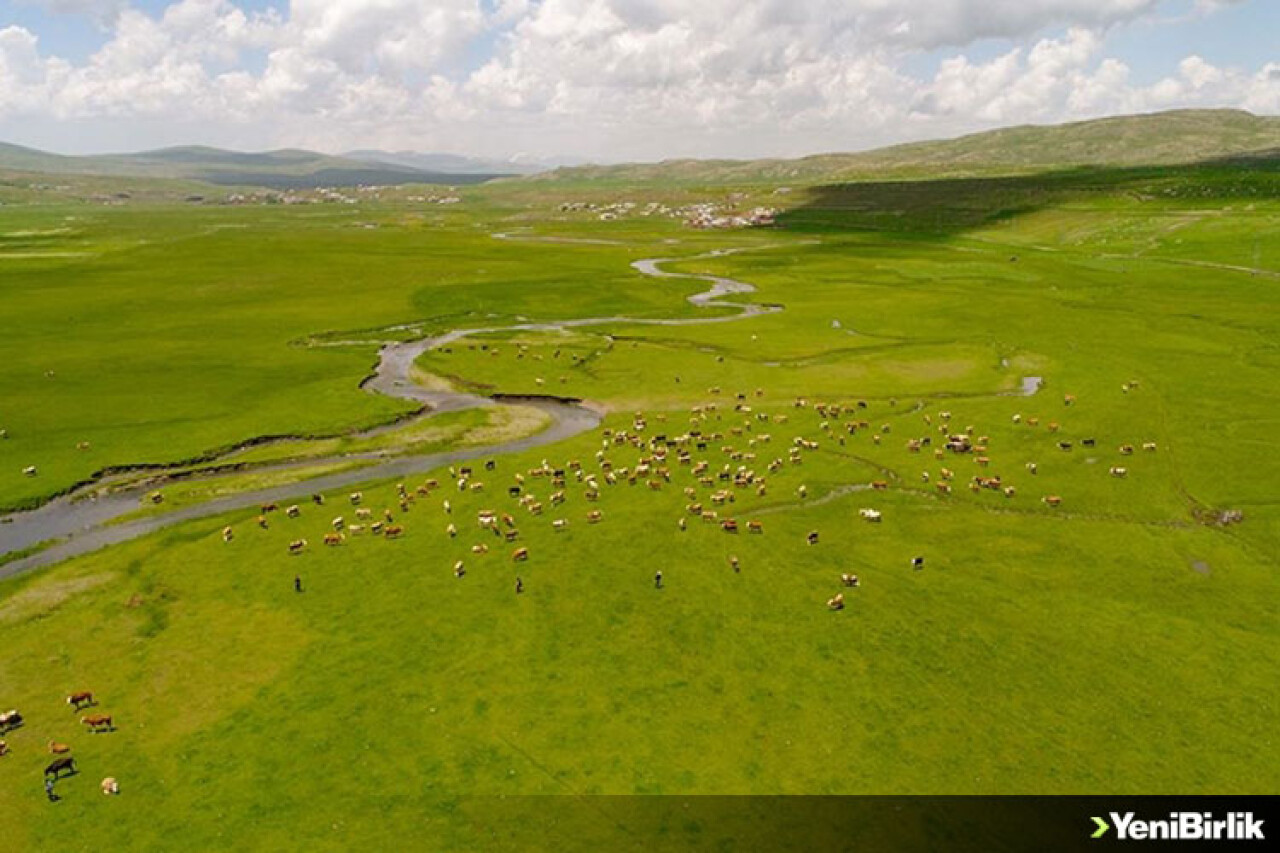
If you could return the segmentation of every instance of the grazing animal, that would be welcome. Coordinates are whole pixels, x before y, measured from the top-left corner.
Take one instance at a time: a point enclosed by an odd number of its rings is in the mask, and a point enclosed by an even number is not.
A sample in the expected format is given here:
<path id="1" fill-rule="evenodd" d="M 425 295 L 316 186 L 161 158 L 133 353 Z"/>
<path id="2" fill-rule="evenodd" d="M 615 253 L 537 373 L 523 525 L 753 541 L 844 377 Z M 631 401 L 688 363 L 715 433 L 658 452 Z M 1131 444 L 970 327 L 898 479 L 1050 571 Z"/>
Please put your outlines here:
<path id="1" fill-rule="evenodd" d="M 94 715 L 81 717 L 81 723 L 94 732 L 109 731 L 113 729 L 113 718 L 109 715 Z"/>
<path id="2" fill-rule="evenodd" d="M 372 510 L 368 508 L 360 508 L 356 510 L 356 517 L 361 520 L 368 520 L 372 518 Z"/>
<path id="3" fill-rule="evenodd" d="M 763 525 L 761 521 L 748 521 L 748 533 L 760 534 L 763 533 Z"/>
<path id="4" fill-rule="evenodd" d="M 912 568 L 918 570 L 923 568 L 924 562 L 924 557 L 922 556 L 912 557 L 911 564 Z"/>
<path id="5" fill-rule="evenodd" d="M 1123 478 L 1127 476 L 1127 468 L 1113 466 L 1108 470 L 1112 477 Z"/>
<path id="6" fill-rule="evenodd" d="M 300 508 L 296 505 L 291 505 L 286 508 L 286 515 L 291 518 L 296 518 L 300 516 Z"/>
<path id="7" fill-rule="evenodd" d="M 350 504 L 354 505 L 359 505 L 363 498 L 362 492 L 354 492 L 349 495 Z"/>
<path id="8" fill-rule="evenodd" d="M 117 780 L 113 777 L 105 777 L 101 783 L 101 789 L 104 795 L 119 795 L 119 785 Z"/>
<path id="9" fill-rule="evenodd" d="M 827 605 L 829 610 L 836 611 L 842 610 L 845 608 L 843 594 L 840 593 L 828 600 Z"/>
<path id="10" fill-rule="evenodd" d="M 678 528 L 682 531 L 686 530 L 687 526 L 685 517 L 681 516 L 678 520 Z"/>
<path id="11" fill-rule="evenodd" d="M 260 510 L 262 514 L 277 511 L 278 507 L 276 503 L 267 503 L 261 505 Z"/>
<path id="12" fill-rule="evenodd" d="M 164 501 L 164 497 L 162 493 L 158 491 L 150 492 L 147 497 L 150 502 L 158 505 Z"/>
<path id="13" fill-rule="evenodd" d="M 558 532 L 567 529 L 568 523 L 567 519 L 557 519 L 552 522 L 553 529 Z M 683 525 L 683 518 L 681 518 L 681 522 Z"/>
<path id="14" fill-rule="evenodd" d="M 264 529 L 268 529 L 269 525 L 267 519 L 264 515 L 260 515 L 256 517 L 256 522 L 260 528 Z"/>
<path id="15" fill-rule="evenodd" d="M 740 572 L 740 564 L 739 560 L 737 556 L 729 556 L 729 562 L 735 573 Z"/>
<path id="16" fill-rule="evenodd" d="M 383 532 L 384 526 L 384 522 L 378 521 L 370 524 L 369 528 L 372 534 L 379 534 Z"/>
<path id="17" fill-rule="evenodd" d="M 348 527 L 347 530 L 352 536 L 363 534 L 367 528 L 363 525 L 353 524 Z"/>
<path id="18" fill-rule="evenodd" d="M 342 516 L 338 516 L 333 519 L 331 523 L 332 526 L 335 531 L 340 531 L 344 528 L 345 524 L 345 520 Z"/>
<path id="19" fill-rule="evenodd" d="M 807 534 L 806 540 L 809 545 L 814 545 L 818 543 L 819 539 L 819 535 L 818 531 L 812 531 Z"/>
<path id="20" fill-rule="evenodd" d="M 1042 498 L 1042 499 L 1045 504 L 1051 507 L 1056 507 L 1060 505 L 1062 498 L 1056 495 L 1049 495 Z"/>
<path id="21" fill-rule="evenodd" d="M 344 534 L 334 532 L 336 533 L 327 533 L 324 537 L 324 544 L 327 546 L 338 546 L 344 543 Z"/>
<path id="22" fill-rule="evenodd" d="M 77 771 L 75 765 L 75 759 L 71 756 L 66 756 L 55 759 L 45 769 L 44 774 L 47 778 L 51 776 L 56 780 L 62 775 L 63 771 L 67 771 L 68 775 L 74 775 Z"/>
<path id="23" fill-rule="evenodd" d="M 1066 451 L 1070 451 L 1072 448 L 1072 443 L 1069 441 L 1060 441 L 1056 444 L 1060 450 Z"/>
<path id="24" fill-rule="evenodd" d="M 841 573 L 841 578 L 842 584 L 847 587 L 855 587 L 859 586 L 859 580 L 856 574 Z"/>
<path id="25" fill-rule="evenodd" d="M 465 572 L 465 567 L 462 560 L 457 560 L 454 565 L 454 570 L 455 577 L 460 578 L 464 576 Z"/>
<path id="26" fill-rule="evenodd" d="M 1157 444 L 1154 442 L 1146 442 L 1142 444 L 1142 450 L 1149 452 L 1155 452 L 1157 449 Z"/>
<path id="27" fill-rule="evenodd" d="M 859 511 L 860 516 L 865 520 L 871 522 L 880 522 L 882 517 L 881 512 L 877 510 L 868 508 L 864 508 Z"/>
<path id="28" fill-rule="evenodd" d="M 76 711 L 80 711 L 83 707 L 92 706 L 94 703 L 93 693 L 89 691 L 82 691 L 70 694 L 67 699 L 67 704 L 71 706 Z"/>
<path id="29" fill-rule="evenodd" d="M 873 490 L 883 491 L 888 489 L 889 485 L 887 481 L 877 480 L 879 481 L 872 481 L 871 486 Z"/>
<path id="30" fill-rule="evenodd" d="M 222 533 L 222 537 L 224 542 L 229 542 L 233 540 L 234 534 L 232 528 L 229 526 L 223 528 Z"/>
<path id="31" fill-rule="evenodd" d="M 1131 455 L 1134 451 L 1133 445 L 1126 444 L 1119 447 L 1119 451 L 1121 455 Z"/>
<path id="32" fill-rule="evenodd" d="M 940 482 L 935 485 L 938 492 L 942 494 L 951 494 L 951 487 L 949 483 L 944 482 Z"/>
<path id="33" fill-rule="evenodd" d="M 68 753 L 71 751 L 70 745 L 54 741 L 49 741 L 48 747 L 51 754 L 60 755 Z"/>
<path id="34" fill-rule="evenodd" d="M 324 505 L 324 495 L 317 493 L 311 496 L 311 501 L 316 505 Z"/>
<path id="35" fill-rule="evenodd" d="M 1025 467 L 1028 472 L 1034 475 L 1037 473 L 1038 469 L 1037 463 L 1033 462 L 1028 462 Z"/>
<path id="36" fill-rule="evenodd" d="M 525 547 L 516 548 L 512 553 L 512 561 L 526 561 L 528 558 L 528 549 Z"/>
<path id="37" fill-rule="evenodd" d="M 446 528 L 446 532 L 451 538 L 456 537 L 457 533 L 457 527 L 451 522 Z"/>
<path id="38" fill-rule="evenodd" d="M 473 545 L 471 549 L 472 553 L 483 554 L 488 552 L 488 546 L 484 544 L 477 544 Z"/>
<path id="39" fill-rule="evenodd" d="M 22 472 L 25 476 L 32 477 L 36 476 L 38 472 L 36 466 L 32 465 L 33 466 L 28 466 L 23 469 Z"/>
<path id="40" fill-rule="evenodd" d="M 400 525 L 389 525 L 384 528 L 383 533 L 386 538 L 397 538 L 404 534 L 404 528 Z"/>
<path id="41" fill-rule="evenodd" d="M 307 539 L 300 539 L 292 542 L 288 545 L 288 550 L 290 554 L 297 554 L 302 552 L 307 546 Z"/>
<path id="42" fill-rule="evenodd" d="M 1012 486 L 1008 486 L 1003 489 L 1004 496 L 1011 498 L 1016 495 L 1016 488 Z"/>
<path id="43" fill-rule="evenodd" d="M 588 513 L 587 517 L 588 523 L 599 523 L 602 519 L 602 513 L 598 510 L 593 510 Z"/>
<path id="44" fill-rule="evenodd" d="M 23 716 L 16 710 L 11 710 L 0 714 L 0 733 L 6 732 L 12 729 L 19 727 L 23 722 Z"/>

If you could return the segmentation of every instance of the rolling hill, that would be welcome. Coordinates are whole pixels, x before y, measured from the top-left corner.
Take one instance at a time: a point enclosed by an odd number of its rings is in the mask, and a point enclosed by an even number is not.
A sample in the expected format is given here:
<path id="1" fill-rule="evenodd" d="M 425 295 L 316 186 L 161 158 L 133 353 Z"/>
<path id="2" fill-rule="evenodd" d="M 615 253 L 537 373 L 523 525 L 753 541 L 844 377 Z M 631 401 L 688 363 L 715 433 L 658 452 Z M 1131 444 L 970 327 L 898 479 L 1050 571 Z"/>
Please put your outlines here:
<path id="1" fill-rule="evenodd" d="M 334 185 L 431 183 L 451 185 L 482 182 L 504 174 L 495 172 L 449 173 L 418 168 L 409 165 L 352 159 L 296 149 L 286 149 L 267 152 L 239 152 L 201 146 L 183 146 L 129 154 L 66 156 L 0 142 L 0 168 L 56 175 L 86 175 L 188 179 L 226 185 L 253 185 L 277 188 L 296 188 Z"/>
<path id="2" fill-rule="evenodd" d="M 643 182 L 664 180 L 696 183 L 817 182 L 873 176 L 953 176 L 1023 172 L 1047 169 L 1089 166 L 1115 167 L 1173 165 L 1249 155 L 1274 157 L 1280 150 L 1280 116 L 1257 116 L 1240 110 L 1178 110 L 1144 115 L 1123 116 L 1052 126 L 1019 126 L 978 133 L 953 139 L 903 144 L 864 152 L 822 154 L 797 159 L 725 160 L 672 160 L 650 163 L 563 168 L 534 178 L 544 180 Z"/>

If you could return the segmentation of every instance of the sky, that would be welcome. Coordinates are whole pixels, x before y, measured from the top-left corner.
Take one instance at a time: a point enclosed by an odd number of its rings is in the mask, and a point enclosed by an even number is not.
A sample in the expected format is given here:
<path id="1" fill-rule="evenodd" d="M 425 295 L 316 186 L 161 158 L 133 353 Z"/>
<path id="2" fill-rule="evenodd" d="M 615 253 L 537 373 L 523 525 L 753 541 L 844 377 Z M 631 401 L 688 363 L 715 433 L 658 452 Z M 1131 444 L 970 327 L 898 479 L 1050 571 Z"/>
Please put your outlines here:
<path id="1" fill-rule="evenodd" d="M 0 0 L 0 140 L 68 154 L 143 150 L 172 145 L 201 144 L 246 150 L 298 147 L 334 153 L 355 149 L 409 150 L 535 161 L 648 161 L 679 157 L 789 157 L 829 151 L 853 151 L 1016 124 L 1043 124 L 1184 107 L 1227 107 L 1280 115 L 1280 0 L 177 0 Z"/>

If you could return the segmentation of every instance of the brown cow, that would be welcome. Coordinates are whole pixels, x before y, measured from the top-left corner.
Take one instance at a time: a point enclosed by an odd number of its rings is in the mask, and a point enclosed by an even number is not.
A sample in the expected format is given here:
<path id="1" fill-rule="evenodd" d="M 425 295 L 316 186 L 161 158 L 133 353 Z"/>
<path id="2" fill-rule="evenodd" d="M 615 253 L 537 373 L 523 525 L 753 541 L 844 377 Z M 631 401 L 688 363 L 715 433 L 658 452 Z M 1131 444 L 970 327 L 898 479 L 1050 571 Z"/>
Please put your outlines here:
<path id="1" fill-rule="evenodd" d="M 261 513 L 265 514 L 270 512 L 277 511 L 278 507 L 276 503 L 267 503 L 261 505 L 260 509 Z"/>
<path id="2" fill-rule="evenodd" d="M 873 490 L 883 491 L 888 489 L 889 485 L 887 481 L 879 480 L 875 481 L 872 481 L 871 486 Z"/>
<path id="3" fill-rule="evenodd" d="M 758 534 L 763 533 L 763 526 L 761 521 L 748 521 L 748 532 Z"/>
<path id="4" fill-rule="evenodd" d="M 59 755 L 69 753 L 71 749 L 70 745 L 53 741 L 49 741 L 48 747 L 51 754 Z"/>
<path id="5" fill-rule="evenodd" d="M 344 536 L 340 533 L 329 533 L 324 535 L 324 544 L 327 546 L 340 546 L 344 541 Z"/>
<path id="6" fill-rule="evenodd" d="M 1060 496 L 1054 495 L 1048 495 L 1042 499 L 1045 504 L 1051 507 L 1055 507 L 1059 506 L 1062 500 Z"/>
<path id="7" fill-rule="evenodd" d="M 602 513 L 598 510 L 593 510 L 588 513 L 587 517 L 588 523 L 599 523 L 602 519 Z"/>
<path id="8" fill-rule="evenodd" d="M 528 558 L 528 549 L 525 547 L 521 547 L 513 550 L 512 557 L 513 561 L 526 561 Z"/>
<path id="9" fill-rule="evenodd" d="M 383 533 L 386 538 L 397 538 L 405 533 L 402 525 L 389 525 L 384 528 Z"/>
<path id="10" fill-rule="evenodd" d="M 234 536 L 232 528 L 229 526 L 223 528 L 222 533 L 222 537 L 225 542 L 231 542 Z"/>
<path id="11" fill-rule="evenodd" d="M 95 732 L 110 731 L 114 730 L 113 720 L 110 715 L 94 715 L 81 717 L 81 723 L 88 727 L 91 731 Z"/>
<path id="12" fill-rule="evenodd" d="M 288 550 L 290 554 L 297 554 L 302 552 L 306 547 L 307 543 L 306 539 L 300 539 L 292 542 L 288 545 Z"/>
<path id="13" fill-rule="evenodd" d="M 88 691 L 81 691 L 70 694 L 67 699 L 67 704 L 72 706 L 73 710 L 78 711 L 85 707 L 91 706 L 95 704 L 92 692 Z"/>
<path id="14" fill-rule="evenodd" d="M 256 523 L 263 529 L 268 529 L 269 525 L 267 520 L 264 515 L 259 515 L 256 519 Z"/>

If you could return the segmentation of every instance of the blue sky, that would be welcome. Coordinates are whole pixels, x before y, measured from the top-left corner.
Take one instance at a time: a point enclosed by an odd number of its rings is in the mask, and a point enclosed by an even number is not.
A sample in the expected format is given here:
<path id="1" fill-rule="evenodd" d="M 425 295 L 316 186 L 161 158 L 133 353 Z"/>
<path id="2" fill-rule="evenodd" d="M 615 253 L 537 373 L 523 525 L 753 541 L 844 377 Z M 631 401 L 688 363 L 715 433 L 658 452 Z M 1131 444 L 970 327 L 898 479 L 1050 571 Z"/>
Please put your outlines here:
<path id="1" fill-rule="evenodd" d="M 791 156 L 823 150 L 852 150 L 1026 122 L 1044 123 L 1177 107 L 1237 107 L 1263 113 L 1280 113 L 1280 2 L 1271 0 L 844 0 L 428 0 L 0 0 L 0 139 L 70 153 L 202 143 L 257 149 L 288 145 L 338 151 L 360 147 L 408 148 L 507 157 L 583 157 L 596 160 L 655 159 L 670 156 Z"/>

